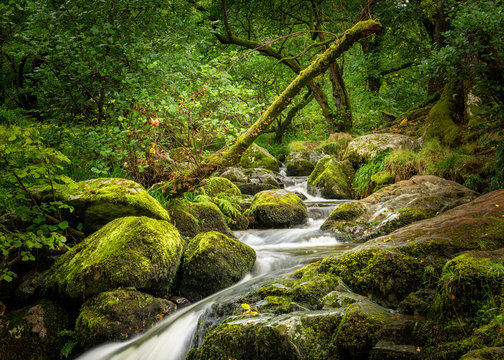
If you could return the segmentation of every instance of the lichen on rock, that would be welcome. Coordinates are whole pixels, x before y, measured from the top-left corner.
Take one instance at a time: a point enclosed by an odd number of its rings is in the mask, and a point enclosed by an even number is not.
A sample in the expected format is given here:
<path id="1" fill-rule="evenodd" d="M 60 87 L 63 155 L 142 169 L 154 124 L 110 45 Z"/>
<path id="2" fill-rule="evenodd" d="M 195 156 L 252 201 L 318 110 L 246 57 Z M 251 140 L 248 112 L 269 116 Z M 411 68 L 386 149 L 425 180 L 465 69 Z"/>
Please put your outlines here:
<path id="1" fill-rule="evenodd" d="M 279 171 L 280 163 L 277 159 L 270 154 L 267 150 L 253 143 L 246 151 L 242 156 L 239 165 L 244 168 L 262 168 L 271 170 L 275 171 Z"/>
<path id="2" fill-rule="evenodd" d="M 328 155 L 318 161 L 313 171 L 310 175 L 308 181 L 308 192 L 312 195 L 316 195 L 320 194 L 323 197 L 331 199 L 351 199 L 352 195 L 351 186 L 350 186 L 353 175 L 353 170 L 350 164 L 337 161 L 336 159 Z"/>

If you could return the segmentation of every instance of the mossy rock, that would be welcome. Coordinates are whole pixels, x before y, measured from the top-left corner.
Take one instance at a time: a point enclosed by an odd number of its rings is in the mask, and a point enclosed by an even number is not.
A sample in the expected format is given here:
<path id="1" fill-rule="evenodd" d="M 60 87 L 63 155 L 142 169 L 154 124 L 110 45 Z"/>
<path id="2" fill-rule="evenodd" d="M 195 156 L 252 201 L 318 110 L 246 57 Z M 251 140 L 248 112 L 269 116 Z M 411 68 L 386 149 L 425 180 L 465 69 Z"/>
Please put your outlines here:
<path id="1" fill-rule="evenodd" d="M 377 248 L 366 248 L 346 253 L 340 256 L 330 256 L 321 261 L 319 271 L 337 276 L 354 291 L 367 296 L 373 300 L 385 306 L 394 306 L 398 304 L 410 293 L 417 290 L 421 286 L 426 264 L 420 259 L 395 251 L 385 250 Z"/>
<path id="2" fill-rule="evenodd" d="M 460 360 L 500 360 L 504 359 L 504 347 L 490 347 L 471 351 L 460 358 Z"/>
<path id="3" fill-rule="evenodd" d="M 450 317 L 453 315 L 474 317 L 479 310 L 494 307 L 499 305 L 493 303 L 496 297 L 504 295 L 504 249 L 500 249 L 495 251 L 473 251 L 460 255 L 449 261 L 445 265 L 439 281 L 438 292 L 434 301 L 434 306 L 435 312 L 441 316 Z"/>
<path id="4" fill-rule="evenodd" d="M 176 226 L 182 236 L 192 238 L 198 234 L 210 231 L 218 231 L 229 236 L 233 236 L 231 231 L 228 226 L 224 215 L 218 207 L 218 206 L 211 202 L 188 202 L 180 200 L 173 201 L 171 207 L 168 209 L 172 219 L 173 224 Z"/>
<path id="5" fill-rule="evenodd" d="M 303 359 L 307 360 L 316 359 L 364 359 L 371 350 L 377 333 L 386 324 L 391 321 L 392 316 L 384 309 L 371 303 L 358 303 L 344 308 L 320 311 L 300 311 L 279 315 L 263 314 L 259 316 L 239 316 L 229 318 L 225 323 L 208 333 L 201 347 L 192 350 L 187 359 L 226 359 L 230 358 L 249 359 Z"/>
<path id="6" fill-rule="evenodd" d="M 286 168 L 286 172 L 287 176 L 309 176 L 312 172 L 314 170 L 315 166 L 311 161 L 304 159 L 294 159 L 288 162 L 287 163 Z"/>
<path id="7" fill-rule="evenodd" d="M 327 219 L 324 222 L 321 227 L 322 230 L 332 230 L 337 229 L 342 225 L 347 224 L 351 221 L 359 217 L 364 214 L 366 210 L 366 206 L 362 203 L 358 202 L 345 202 L 340 205 L 335 209 L 331 213 Z"/>
<path id="8" fill-rule="evenodd" d="M 151 327 L 157 323 L 166 315 L 170 314 L 176 310 L 176 305 L 165 299 L 157 298 L 147 294 L 137 291 L 133 288 L 128 288 L 104 292 L 97 295 L 85 302 L 81 308 L 76 324 L 76 331 L 79 343 L 84 349 L 87 349 L 105 342 L 123 340 L 140 333 Z"/>
<path id="9" fill-rule="evenodd" d="M 85 233 L 89 234 L 97 230 L 109 222 L 117 218 L 129 216 L 146 216 L 156 219 L 170 221 L 170 217 L 168 213 L 157 200 L 150 196 L 146 190 L 139 184 L 133 181 L 119 178 L 101 178 L 83 181 L 64 186 L 62 185 L 55 187 L 55 192 L 56 200 L 62 201 L 67 204 L 73 207 L 74 211 L 65 215 L 71 220 L 71 224 L 75 226 L 79 223 L 83 224 Z M 48 189 L 43 189 L 39 195 L 52 201 L 52 192 Z"/>
<path id="10" fill-rule="evenodd" d="M 247 150 L 241 158 L 239 165 L 244 168 L 262 168 L 271 170 L 275 171 L 279 171 L 280 166 L 280 162 L 274 157 L 265 149 L 253 143 Z"/>
<path id="11" fill-rule="evenodd" d="M 241 182 L 245 181 L 246 176 L 245 175 L 241 169 L 237 168 L 229 168 L 221 174 L 220 173 L 220 177 L 225 178 L 231 181 L 232 182 Z"/>
<path id="12" fill-rule="evenodd" d="M 40 300 L 35 304 L 20 310 L 14 311 L 4 316 L 0 316 L 0 358 L 3 360 L 17 360 L 21 359 L 34 360 L 51 360 L 60 358 L 60 351 L 69 339 L 57 334 L 64 330 L 73 330 L 73 325 L 69 315 L 59 306 L 48 300 Z"/>
<path id="13" fill-rule="evenodd" d="M 48 272 L 45 287 L 46 293 L 51 294 L 56 292 L 61 299 L 70 299 L 77 302 L 100 292 L 112 290 L 120 286 L 128 287 L 132 286 L 147 292 L 163 295 L 170 289 L 181 260 L 183 248 L 183 241 L 177 229 L 170 223 L 145 217 L 124 217 L 112 221 L 61 256 Z"/>
<path id="14" fill-rule="evenodd" d="M 242 194 L 247 195 L 254 195 L 262 191 L 279 189 L 277 188 L 279 187 L 271 184 L 257 183 L 245 182 L 247 183 L 235 183 L 240 190 Z"/>
<path id="15" fill-rule="evenodd" d="M 250 226 L 264 228 L 282 228 L 304 223 L 308 219 L 308 214 L 306 206 L 298 196 L 292 192 L 285 190 L 274 190 L 272 191 L 264 191 L 256 194 L 253 199 L 250 209 L 246 211 L 245 216 L 250 216 L 253 220 Z"/>
<path id="16" fill-rule="evenodd" d="M 352 140 L 348 145 L 344 157 L 354 164 L 361 164 L 372 160 L 379 154 L 384 154 L 390 151 L 404 149 L 413 151 L 417 150 L 420 145 L 418 141 L 411 137 L 399 134 L 368 134 Z"/>
<path id="17" fill-rule="evenodd" d="M 186 297 L 193 301 L 199 300 L 210 295 L 239 281 L 252 267 L 255 261 L 256 254 L 252 248 L 236 240 L 231 239 L 221 233 L 212 231 L 200 234 L 190 241 L 184 254 L 184 258 L 182 268 L 182 278 L 180 288 L 180 292 Z"/>
<path id="18" fill-rule="evenodd" d="M 240 190 L 229 180 L 225 178 L 219 177 L 212 177 L 207 179 L 205 184 L 197 190 L 211 197 L 222 196 L 241 196 Z"/>
<path id="19" fill-rule="evenodd" d="M 425 132 L 426 138 L 436 138 L 440 139 L 442 143 L 450 146 L 454 145 L 459 141 L 461 133 L 459 128 L 454 121 L 454 115 L 456 112 L 457 102 L 463 101 L 456 86 L 456 82 L 452 82 L 445 85 L 440 98 L 430 110 L 427 116 L 426 122 L 427 124 L 423 131 Z"/>
<path id="20" fill-rule="evenodd" d="M 395 182 L 395 176 L 393 173 L 386 171 L 382 171 L 377 173 L 376 173 L 371 176 L 371 180 L 374 185 L 374 189 L 373 192 L 375 192 L 384 187 Z"/>
<path id="21" fill-rule="evenodd" d="M 352 198 L 351 183 L 351 179 L 353 176 L 353 170 L 350 165 L 338 161 L 330 156 L 325 156 L 317 162 L 315 168 L 308 178 L 308 192 L 312 195 L 316 195 L 320 194 L 322 197 L 330 199 L 348 199 Z"/>

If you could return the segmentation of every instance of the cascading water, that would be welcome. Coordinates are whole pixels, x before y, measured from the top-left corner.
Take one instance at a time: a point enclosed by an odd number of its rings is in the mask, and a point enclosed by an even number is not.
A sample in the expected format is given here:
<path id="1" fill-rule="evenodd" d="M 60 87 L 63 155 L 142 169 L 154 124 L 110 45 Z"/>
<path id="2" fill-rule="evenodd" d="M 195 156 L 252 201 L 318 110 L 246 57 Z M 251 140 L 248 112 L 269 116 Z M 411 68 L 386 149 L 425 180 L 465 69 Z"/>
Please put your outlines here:
<path id="1" fill-rule="evenodd" d="M 89 351 L 79 357 L 78 360 L 183 360 L 190 349 L 192 344 L 192 340 L 198 325 L 198 319 L 216 302 L 223 301 L 228 298 L 240 296 L 261 285 L 316 259 L 347 250 L 354 245 L 339 242 L 336 238 L 320 231 L 319 227 L 332 210 L 343 201 L 329 200 L 312 196 L 306 192 L 306 178 L 291 178 L 293 184 L 285 189 L 303 194 L 306 198 L 305 202 L 309 208 L 310 220 L 301 227 L 286 229 L 252 230 L 234 232 L 240 240 L 255 249 L 257 257 L 253 270 L 238 283 L 187 307 L 170 316 L 143 334 L 126 342 L 106 344 Z"/>

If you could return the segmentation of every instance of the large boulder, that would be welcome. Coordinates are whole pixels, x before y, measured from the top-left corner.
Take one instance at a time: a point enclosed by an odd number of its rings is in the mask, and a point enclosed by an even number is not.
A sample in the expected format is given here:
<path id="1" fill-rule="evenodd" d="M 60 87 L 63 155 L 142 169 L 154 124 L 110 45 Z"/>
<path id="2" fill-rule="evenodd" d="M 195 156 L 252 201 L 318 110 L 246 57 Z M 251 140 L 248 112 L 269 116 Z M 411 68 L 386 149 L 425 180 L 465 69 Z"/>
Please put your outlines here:
<path id="1" fill-rule="evenodd" d="M 229 236 L 234 236 L 228 226 L 224 215 L 217 205 L 209 201 L 199 202 L 191 202 L 176 200 L 171 202 L 171 207 L 168 209 L 172 219 L 173 224 L 175 225 L 183 237 L 192 238 L 198 234 L 210 231 L 218 231 Z"/>
<path id="2" fill-rule="evenodd" d="M 61 256 L 50 269 L 46 277 L 45 289 L 48 294 L 57 293 L 61 299 L 70 299 L 76 302 L 81 301 L 87 297 L 122 286 L 127 287 L 132 286 L 147 292 L 163 295 L 170 289 L 181 260 L 183 248 L 183 241 L 175 227 L 170 222 L 144 217 L 123 217 L 112 221 Z"/>
<path id="3" fill-rule="evenodd" d="M 140 333 L 151 327 L 160 321 L 165 315 L 169 315 L 176 310 L 176 305 L 168 300 L 154 297 L 138 291 L 133 288 L 126 288 L 101 293 L 91 298 L 83 304 L 76 322 L 76 331 L 78 339 L 80 345 L 85 349 L 107 342 L 114 341 L 123 340 Z"/>
<path id="4" fill-rule="evenodd" d="M 141 185 L 133 181 L 119 178 L 101 178 L 74 183 L 68 185 L 55 187 L 55 194 L 56 200 L 63 201 L 64 203 L 73 207 L 74 211 L 68 214 L 72 224 L 82 223 L 85 233 L 89 234 L 97 230 L 109 222 L 117 218 L 129 216 L 146 216 L 156 219 L 170 221 L 170 217 L 168 213 L 159 202 L 154 199 Z M 39 194 L 44 198 L 52 200 L 52 193 L 49 189 L 45 189 Z"/>
<path id="5" fill-rule="evenodd" d="M 225 178 L 231 181 L 232 182 L 242 182 L 246 181 L 246 177 L 242 170 L 238 168 L 229 168 L 221 174 L 220 173 L 220 177 Z"/>
<path id="6" fill-rule="evenodd" d="M 420 145 L 419 141 L 409 136 L 398 134 L 369 134 L 357 138 L 349 142 L 345 154 L 345 158 L 349 159 L 353 164 L 363 163 L 373 159 L 379 154 L 383 154 L 389 151 L 404 149 L 414 151 L 418 149 Z"/>
<path id="7" fill-rule="evenodd" d="M 388 234 L 368 241 L 341 256 L 330 256 L 321 261 L 319 271 L 340 277 L 352 290 L 367 296 L 381 304 L 395 306 L 409 293 L 421 290 L 425 281 L 433 281 L 440 277 L 441 268 L 447 261 L 463 251 L 476 250 L 492 251 L 504 247 L 504 190 L 499 190 L 482 196 L 466 204 L 461 205 L 433 218 L 419 221 Z"/>
<path id="8" fill-rule="evenodd" d="M 73 325 L 70 318 L 62 308 L 48 300 L 40 300 L 40 301 L 28 307 L 10 313 L 4 316 L 0 316 L 0 358 L 3 360 L 16 360 L 20 359 L 35 360 L 46 360 L 59 359 L 61 350 L 65 344 L 69 339 L 57 334 L 64 330 L 73 330 Z"/>
<path id="9" fill-rule="evenodd" d="M 244 168 L 262 168 L 271 170 L 275 171 L 279 171 L 280 166 L 280 162 L 274 157 L 265 149 L 253 143 L 246 151 L 242 156 L 239 165 Z"/>
<path id="10" fill-rule="evenodd" d="M 434 176 L 427 175 L 425 176 L 414 176 L 409 180 L 405 180 L 381 189 L 365 199 L 359 201 L 343 203 L 332 212 L 321 227 L 322 230 L 332 230 L 349 239 L 362 242 L 371 238 L 386 234 L 414 222 L 428 218 L 459 205 L 467 203 L 476 198 L 477 194 L 473 191 L 457 183 Z"/>
<path id="11" fill-rule="evenodd" d="M 308 176 L 311 174 L 315 167 L 314 163 L 312 161 L 300 158 L 301 159 L 294 159 L 287 162 L 286 167 L 286 172 L 287 176 Z"/>
<path id="12" fill-rule="evenodd" d="M 199 300 L 233 284 L 240 280 L 252 267 L 255 261 L 256 254 L 252 248 L 236 240 L 231 239 L 221 233 L 213 231 L 197 235 L 195 238 L 190 241 L 184 254 L 184 258 L 182 266 L 182 278 L 180 288 L 180 292 L 186 297 L 193 301 Z"/>
<path id="13" fill-rule="evenodd" d="M 338 161 L 334 158 L 328 155 L 318 161 L 315 168 L 308 178 L 308 193 L 312 195 L 320 195 L 325 198 L 332 199 L 348 199 L 352 198 L 351 179 L 353 176 L 353 170 L 351 166 L 348 162 L 344 163 Z"/>
<path id="14" fill-rule="evenodd" d="M 306 206 L 298 196 L 292 192 L 285 190 L 273 190 L 269 191 L 264 191 L 257 193 L 254 197 L 250 208 L 244 213 L 251 218 L 251 222 L 250 226 L 262 228 L 281 228 L 304 223 L 308 219 L 308 214 Z"/>
<path id="15" fill-rule="evenodd" d="M 192 360 L 217 358 L 264 359 L 337 359 L 341 358 L 356 359 L 365 358 L 370 352 L 380 329 L 394 318 L 388 311 L 365 298 L 349 291 L 336 276 L 321 276 L 315 272 L 311 266 L 293 274 L 285 276 L 250 293 L 241 299 L 249 310 L 244 313 L 238 304 L 233 316 L 228 317 L 221 325 L 209 332 L 201 346 L 191 351 L 188 358 Z"/>

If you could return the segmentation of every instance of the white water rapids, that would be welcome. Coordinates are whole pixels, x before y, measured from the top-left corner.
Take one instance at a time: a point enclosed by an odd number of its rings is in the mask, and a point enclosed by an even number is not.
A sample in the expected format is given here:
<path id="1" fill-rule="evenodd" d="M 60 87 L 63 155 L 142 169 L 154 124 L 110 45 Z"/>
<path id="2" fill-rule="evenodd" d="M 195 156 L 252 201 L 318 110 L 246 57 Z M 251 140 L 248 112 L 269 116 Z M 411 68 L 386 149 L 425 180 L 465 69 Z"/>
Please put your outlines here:
<path id="1" fill-rule="evenodd" d="M 305 202 L 309 208 L 310 218 L 307 223 L 300 227 L 288 229 L 252 230 L 234 232 L 239 239 L 256 250 L 257 258 L 254 267 L 239 283 L 234 285 L 180 310 L 168 317 L 146 332 L 126 342 L 104 344 L 81 355 L 77 360 L 183 360 L 192 346 L 192 341 L 198 325 L 198 319 L 214 303 L 231 296 L 238 296 L 251 290 L 268 281 L 272 281 L 281 274 L 290 272 L 316 259 L 347 250 L 354 245 L 339 242 L 335 237 L 320 231 L 319 227 L 332 210 L 344 201 L 328 200 L 307 194 L 306 187 L 306 178 L 294 178 L 294 184 L 285 189 L 305 194 L 306 198 Z"/>

